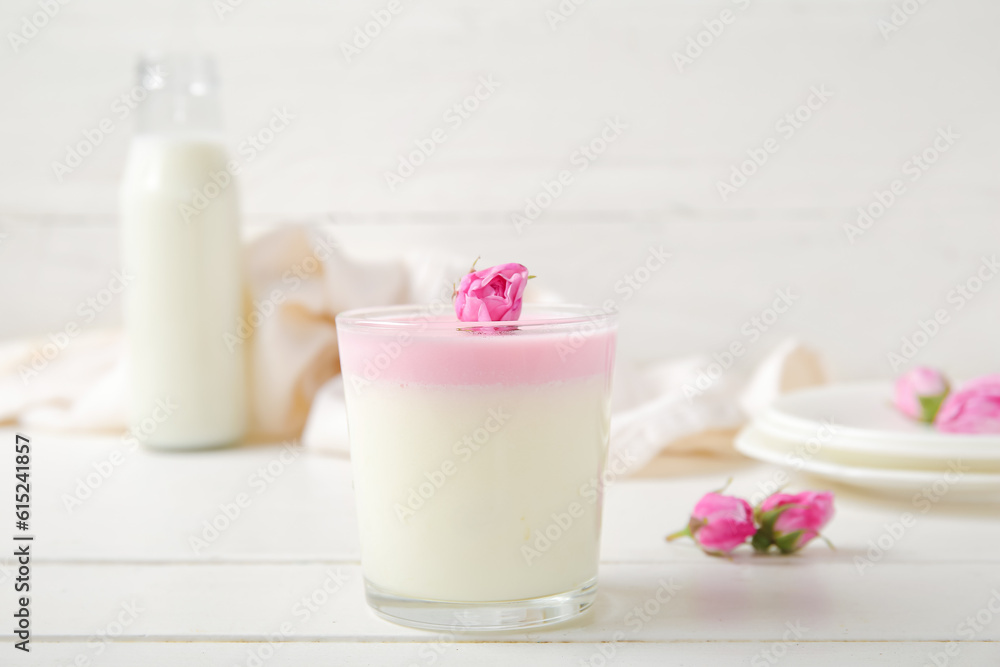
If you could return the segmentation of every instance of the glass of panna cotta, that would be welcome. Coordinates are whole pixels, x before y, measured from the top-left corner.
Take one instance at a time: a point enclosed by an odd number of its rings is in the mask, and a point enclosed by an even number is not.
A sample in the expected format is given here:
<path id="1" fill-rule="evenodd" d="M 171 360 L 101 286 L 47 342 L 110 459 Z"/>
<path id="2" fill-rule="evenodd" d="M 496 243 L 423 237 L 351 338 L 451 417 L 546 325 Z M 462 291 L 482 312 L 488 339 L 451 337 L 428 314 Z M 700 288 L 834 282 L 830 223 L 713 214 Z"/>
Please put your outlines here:
<path id="1" fill-rule="evenodd" d="M 467 323 L 431 308 L 404 306 L 348 311 L 337 316 L 339 351 L 344 383 L 367 600 L 372 609 L 390 620 L 411 626 L 455 630 L 511 629 L 563 621 L 585 611 L 596 597 L 603 493 L 601 482 L 609 440 L 611 382 L 615 347 L 616 315 L 577 306 L 525 306 L 517 322 Z"/>

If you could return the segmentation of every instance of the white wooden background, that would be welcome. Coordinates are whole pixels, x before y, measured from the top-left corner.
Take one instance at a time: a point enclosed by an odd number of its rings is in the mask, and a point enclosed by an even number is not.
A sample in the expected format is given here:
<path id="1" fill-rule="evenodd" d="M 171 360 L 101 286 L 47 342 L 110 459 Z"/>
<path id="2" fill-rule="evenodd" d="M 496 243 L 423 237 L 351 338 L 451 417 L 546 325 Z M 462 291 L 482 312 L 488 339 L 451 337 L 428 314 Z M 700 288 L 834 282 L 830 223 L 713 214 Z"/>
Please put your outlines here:
<path id="1" fill-rule="evenodd" d="M 60 184 L 50 166 L 105 115 L 116 98 L 132 86 L 135 54 L 146 49 L 211 47 L 219 57 L 228 132 L 233 147 L 263 126 L 275 106 L 295 112 L 296 121 L 246 167 L 242 187 L 248 233 L 282 222 L 332 223 L 347 252 L 393 255 L 405 248 L 435 248 L 489 261 L 523 260 L 552 287 L 574 300 L 595 302 L 613 294 L 614 282 L 638 265 L 650 244 L 663 245 L 675 259 L 626 304 L 626 354 L 648 359 L 719 350 L 738 337 L 742 323 L 771 303 L 774 290 L 791 286 L 802 299 L 746 357 L 753 360 L 785 334 L 799 335 L 826 354 L 834 378 L 893 376 L 885 356 L 947 301 L 948 293 L 1000 245 L 998 86 L 1000 6 L 990 0 L 930 1 L 885 39 L 877 23 L 892 17 L 893 3 L 872 0 L 626 1 L 587 0 L 553 30 L 546 12 L 558 10 L 558 2 L 467 3 L 456 0 L 405 1 L 387 28 L 348 64 L 340 47 L 386 2 L 244 1 L 220 19 L 211 2 L 142 1 L 73 0 L 15 54 L 6 36 L 0 54 L 0 271 L 3 283 L 0 337 L 45 334 L 74 319 L 77 305 L 103 287 L 117 262 L 115 193 L 133 119 L 126 119 Z M 918 355 L 915 361 L 945 365 L 959 376 L 980 372 L 986 359 L 996 363 L 1000 281 L 991 282 Z M 554 175 L 614 116 L 629 126 L 536 222 L 517 235 L 508 219 Z M 900 173 L 909 156 L 931 146 L 938 128 L 950 126 L 961 138 L 852 246 L 842 228 Z M 824 86 L 834 94 L 733 197 L 723 203 L 715 184 L 775 131 L 775 123 L 805 101 L 812 86 Z M 448 141 L 393 193 L 382 174 L 434 127 L 448 128 Z M 690 67 L 679 73 L 672 56 L 725 9 L 736 18 Z M 444 124 L 443 113 L 475 90 L 479 76 L 493 76 L 501 87 L 456 131 Z M 0 29 L 13 32 L 38 7 L 33 0 L 8 0 L 0 11 Z M 92 326 L 115 326 L 121 317 L 114 303 Z"/>

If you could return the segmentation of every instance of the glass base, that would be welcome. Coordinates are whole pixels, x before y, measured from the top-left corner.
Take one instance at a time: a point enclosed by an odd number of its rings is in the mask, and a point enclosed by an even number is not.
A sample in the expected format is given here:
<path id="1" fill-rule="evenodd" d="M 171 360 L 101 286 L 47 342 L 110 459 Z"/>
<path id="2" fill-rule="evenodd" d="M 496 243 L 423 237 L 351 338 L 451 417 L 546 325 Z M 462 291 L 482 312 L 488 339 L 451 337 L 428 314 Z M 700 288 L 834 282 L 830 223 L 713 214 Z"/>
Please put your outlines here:
<path id="1" fill-rule="evenodd" d="M 462 632 L 514 630 L 564 622 L 583 614 L 593 603 L 597 594 L 597 581 L 595 577 L 572 591 L 546 597 L 518 600 L 479 603 L 427 600 L 402 597 L 385 592 L 366 580 L 366 592 L 367 602 L 378 615 L 394 623 L 417 628 L 451 632 Z"/>

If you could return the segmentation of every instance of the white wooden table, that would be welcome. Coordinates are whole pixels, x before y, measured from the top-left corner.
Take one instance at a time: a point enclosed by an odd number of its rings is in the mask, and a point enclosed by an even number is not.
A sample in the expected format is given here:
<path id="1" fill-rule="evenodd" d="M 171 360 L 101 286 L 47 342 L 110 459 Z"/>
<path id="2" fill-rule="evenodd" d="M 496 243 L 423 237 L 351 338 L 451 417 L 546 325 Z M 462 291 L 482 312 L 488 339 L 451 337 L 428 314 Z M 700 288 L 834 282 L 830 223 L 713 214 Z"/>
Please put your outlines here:
<path id="1" fill-rule="evenodd" d="M 348 460 L 305 452 L 283 465 L 280 444 L 194 454 L 126 453 L 106 479 L 94 474 L 122 444 L 116 437 L 86 438 L 29 433 L 33 440 L 32 653 L 11 648 L 14 562 L 5 547 L 0 582 L 5 645 L 0 650 L 0 665 L 406 665 L 838 665 L 900 664 L 1000 665 L 1000 512 L 997 505 L 937 502 L 925 514 L 909 500 L 879 498 L 836 487 L 838 514 L 827 532 L 838 550 L 815 544 L 796 557 L 755 557 L 747 553 L 730 560 L 708 558 L 686 543 L 665 544 L 664 535 L 682 525 L 694 501 L 732 474 L 734 492 L 750 495 L 777 470 L 741 459 L 659 459 L 637 477 L 618 481 L 607 490 L 600 597 L 592 610 L 577 622 L 527 633 L 461 636 L 406 629 L 379 619 L 365 606 Z M 204 526 L 243 494 L 245 506 L 214 539 L 202 534 Z M 0 499 L 13 506 L 13 447 L 4 446 Z M 94 490 L 70 512 L 65 505 L 89 475 Z M 0 539 L 12 545 L 13 509 L 0 508 L 7 518 Z M 890 546 L 866 567 L 859 565 L 879 539 Z M 911 526 L 891 536 L 906 511 L 915 516 Z M 204 537 L 208 546 L 195 552 L 189 538 Z M 13 444 L 14 432 L 0 430 L 0 441 Z M 820 486 L 817 480 L 795 479 L 796 486 Z M 269 482 L 259 475 L 270 466 Z"/>

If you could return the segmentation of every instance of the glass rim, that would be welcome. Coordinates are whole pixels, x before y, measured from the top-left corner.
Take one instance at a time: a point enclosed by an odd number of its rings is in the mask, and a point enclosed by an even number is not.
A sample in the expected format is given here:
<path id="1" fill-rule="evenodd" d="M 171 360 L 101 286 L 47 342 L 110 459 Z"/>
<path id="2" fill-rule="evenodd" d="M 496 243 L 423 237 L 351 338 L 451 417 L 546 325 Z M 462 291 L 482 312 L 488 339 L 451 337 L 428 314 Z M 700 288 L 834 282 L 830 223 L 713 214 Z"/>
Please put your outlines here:
<path id="1" fill-rule="evenodd" d="M 337 328 L 373 331 L 436 331 L 447 332 L 492 327 L 515 327 L 519 330 L 539 332 L 566 329 L 575 329 L 584 324 L 589 323 L 608 329 L 616 327 L 619 313 L 617 309 L 606 310 L 596 306 L 586 306 L 578 304 L 556 304 L 534 303 L 523 305 L 522 314 L 536 315 L 547 314 L 552 316 L 493 322 L 465 322 L 456 319 L 450 302 L 438 312 L 434 312 L 434 305 L 401 305 L 365 307 L 340 312 L 335 318 Z"/>

